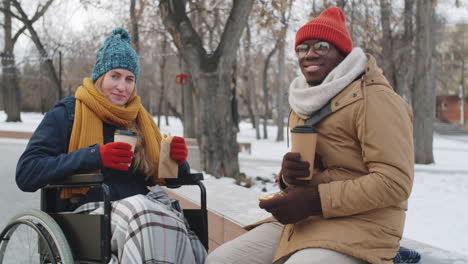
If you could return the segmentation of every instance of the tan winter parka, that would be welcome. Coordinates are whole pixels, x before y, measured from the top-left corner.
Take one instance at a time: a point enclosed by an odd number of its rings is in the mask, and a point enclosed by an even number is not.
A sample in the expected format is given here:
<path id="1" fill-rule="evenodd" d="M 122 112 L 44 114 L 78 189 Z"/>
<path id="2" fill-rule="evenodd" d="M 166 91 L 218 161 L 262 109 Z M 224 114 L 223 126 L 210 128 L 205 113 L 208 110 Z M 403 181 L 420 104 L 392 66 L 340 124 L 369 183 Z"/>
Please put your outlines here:
<path id="1" fill-rule="evenodd" d="M 319 186 L 323 217 L 319 216 L 310 217 L 295 224 L 285 226 L 275 255 L 275 261 L 282 257 L 304 248 L 327 248 L 357 257 L 371 263 L 381 264 L 392 263 L 391 259 L 396 255 L 403 231 L 408 198 L 412 189 L 414 170 L 414 159 L 412 113 L 407 104 L 396 94 L 383 75 L 374 58 L 369 55 L 364 75 L 352 83 L 332 99 L 332 114 L 316 125 L 318 132 L 315 172 L 311 184 Z M 293 111 L 288 119 L 290 128 L 305 123 Z"/>

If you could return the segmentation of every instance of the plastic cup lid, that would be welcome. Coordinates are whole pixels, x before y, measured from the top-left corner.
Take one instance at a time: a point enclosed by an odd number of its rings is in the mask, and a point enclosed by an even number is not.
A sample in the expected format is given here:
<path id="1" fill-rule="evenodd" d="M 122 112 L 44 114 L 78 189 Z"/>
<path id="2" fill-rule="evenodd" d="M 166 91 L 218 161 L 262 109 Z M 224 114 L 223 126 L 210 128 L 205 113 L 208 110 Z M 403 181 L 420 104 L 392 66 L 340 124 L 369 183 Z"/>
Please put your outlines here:
<path id="1" fill-rule="evenodd" d="M 133 136 L 137 136 L 138 135 L 134 132 L 127 130 L 116 130 L 115 133 L 117 135 Z"/>
<path id="2" fill-rule="evenodd" d="M 292 134 L 293 133 L 317 133 L 317 131 L 314 127 L 308 126 L 297 126 L 291 129 Z"/>

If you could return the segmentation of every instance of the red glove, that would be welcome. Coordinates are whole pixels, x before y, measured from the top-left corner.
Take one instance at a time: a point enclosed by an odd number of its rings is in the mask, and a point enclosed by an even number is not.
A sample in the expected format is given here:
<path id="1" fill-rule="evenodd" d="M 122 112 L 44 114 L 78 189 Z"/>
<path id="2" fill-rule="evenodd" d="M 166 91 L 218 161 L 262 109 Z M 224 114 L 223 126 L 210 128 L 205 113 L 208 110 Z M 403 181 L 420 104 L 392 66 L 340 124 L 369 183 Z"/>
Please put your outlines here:
<path id="1" fill-rule="evenodd" d="M 176 160 L 179 166 L 180 166 L 186 161 L 188 153 L 188 151 L 184 138 L 176 136 L 174 136 L 171 142 L 170 147 L 170 157 L 175 160 Z"/>
<path id="2" fill-rule="evenodd" d="M 102 164 L 105 167 L 111 168 L 124 171 L 128 171 L 129 168 L 128 163 L 132 162 L 133 153 L 131 150 L 131 145 L 127 143 L 121 142 L 112 142 L 104 145 L 99 146 L 100 156 L 101 156 Z"/>

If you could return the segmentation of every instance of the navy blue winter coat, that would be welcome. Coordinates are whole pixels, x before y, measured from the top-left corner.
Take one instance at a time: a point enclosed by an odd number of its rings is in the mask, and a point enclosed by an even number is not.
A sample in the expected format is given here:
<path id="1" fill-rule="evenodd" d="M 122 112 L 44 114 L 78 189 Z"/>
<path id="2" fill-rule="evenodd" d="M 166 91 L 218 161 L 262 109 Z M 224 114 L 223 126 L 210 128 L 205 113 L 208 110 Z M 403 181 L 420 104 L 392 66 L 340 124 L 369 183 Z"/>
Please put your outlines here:
<path id="1" fill-rule="evenodd" d="M 152 184 L 146 181 L 143 173 L 134 170 L 133 163 L 127 172 L 103 167 L 99 151 L 99 145 L 95 144 L 85 148 L 79 149 L 71 153 L 67 153 L 70 138 L 74 119 L 75 97 L 70 96 L 63 99 L 55 104 L 54 108 L 47 113 L 33 134 L 24 152 L 18 162 L 16 172 L 16 183 L 22 191 L 33 192 L 46 185 L 72 174 L 85 173 L 101 169 L 105 181 L 110 187 L 112 201 L 118 200 L 138 194 L 145 194 L 149 191 L 145 187 Z M 104 143 L 113 142 L 114 131 L 122 128 L 103 123 Z M 79 204 L 100 200 L 101 196 L 96 189 L 90 189 L 87 195 L 80 200 Z M 179 169 L 179 178 L 189 174 L 190 169 L 186 161 Z"/>

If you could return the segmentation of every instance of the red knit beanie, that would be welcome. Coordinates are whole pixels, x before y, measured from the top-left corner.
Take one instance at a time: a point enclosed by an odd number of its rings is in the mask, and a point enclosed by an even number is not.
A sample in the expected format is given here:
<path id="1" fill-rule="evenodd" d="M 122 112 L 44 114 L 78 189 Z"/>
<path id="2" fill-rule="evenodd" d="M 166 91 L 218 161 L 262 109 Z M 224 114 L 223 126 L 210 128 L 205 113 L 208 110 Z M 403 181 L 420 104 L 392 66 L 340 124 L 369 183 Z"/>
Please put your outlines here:
<path id="1" fill-rule="evenodd" d="M 334 45 L 346 55 L 351 52 L 353 45 L 349 32 L 346 26 L 346 20 L 343 11 L 337 7 L 330 7 L 324 11 L 317 17 L 311 20 L 299 29 L 296 34 L 296 38 L 294 48 L 295 48 L 303 41 L 309 39 L 317 39 L 326 41 L 331 43 Z"/>

